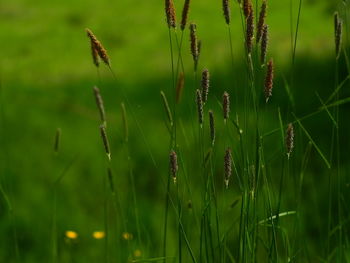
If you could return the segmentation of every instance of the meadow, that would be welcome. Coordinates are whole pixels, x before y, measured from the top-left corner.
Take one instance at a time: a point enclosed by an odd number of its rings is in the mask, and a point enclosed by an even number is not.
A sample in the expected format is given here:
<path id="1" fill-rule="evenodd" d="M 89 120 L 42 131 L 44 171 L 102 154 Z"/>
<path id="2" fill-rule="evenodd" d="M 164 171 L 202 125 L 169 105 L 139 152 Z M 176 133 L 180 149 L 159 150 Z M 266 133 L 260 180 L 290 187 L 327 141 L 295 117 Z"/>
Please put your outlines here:
<path id="1" fill-rule="evenodd" d="M 349 1 L 345 0 L 267 0 L 266 18 L 259 24 L 263 0 L 197 1 L 174 0 L 152 1 L 119 0 L 81 1 L 12 0 L 0 3 L 1 58 L 0 70 L 0 262 L 262 262 L 350 262 L 349 213 L 350 162 L 348 156 L 350 126 L 348 122 L 350 95 Z M 257 41 L 257 34 L 264 24 L 268 26 L 266 59 L 261 60 L 263 37 Z M 186 23 L 182 20 L 184 3 L 190 3 Z M 93 53 L 99 61 L 98 67 L 93 62 Z"/>

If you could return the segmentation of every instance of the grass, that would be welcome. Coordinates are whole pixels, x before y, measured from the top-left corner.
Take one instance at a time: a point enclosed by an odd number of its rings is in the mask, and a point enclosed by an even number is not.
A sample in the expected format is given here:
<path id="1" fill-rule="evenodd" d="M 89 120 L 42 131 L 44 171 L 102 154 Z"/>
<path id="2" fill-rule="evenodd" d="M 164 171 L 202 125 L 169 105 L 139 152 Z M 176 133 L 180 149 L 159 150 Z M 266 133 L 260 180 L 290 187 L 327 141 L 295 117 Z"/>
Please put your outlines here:
<path id="1" fill-rule="evenodd" d="M 344 36 L 342 55 L 335 65 L 332 14 L 337 7 L 344 20 L 348 11 L 342 4 L 331 6 L 325 1 L 316 4 L 306 1 L 291 1 L 292 6 L 270 0 L 267 20 L 271 34 L 268 58 L 273 57 L 276 65 L 273 94 L 267 105 L 263 97 L 264 68 L 260 67 L 258 53 L 253 50 L 251 61 L 244 50 L 244 19 L 236 2 L 232 1 L 232 21 L 228 31 L 223 18 L 220 4 L 207 1 L 191 3 L 190 22 L 196 22 L 198 37 L 203 43 L 197 72 L 193 72 L 193 62 L 189 51 L 188 28 L 183 32 L 166 29 L 163 5 L 132 1 L 115 3 L 86 1 L 64 2 L 48 4 L 44 1 L 31 2 L 15 0 L 2 5 L 0 29 L 9 38 L 0 44 L 6 52 L 1 61 L 1 91 L 0 174 L 0 260 L 8 262 L 38 262 L 44 259 L 60 262 L 276 262 L 347 262 L 348 238 L 347 172 L 350 168 L 347 158 L 347 114 L 349 101 L 347 59 L 348 42 Z M 108 50 L 112 61 L 112 67 L 101 67 L 98 75 L 91 62 L 89 45 L 83 29 L 90 26 Z M 106 165 L 106 159 L 98 129 L 100 122 L 92 91 L 95 84 L 99 86 L 106 110 L 112 161 Z M 198 124 L 195 94 L 203 68 L 209 68 L 211 77 L 208 103 L 204 104 L 204 125 Z M 295 128 L 295 148 L 288 161 L 285 148 L 285 130 L 291 121 Z M 228 190 L 224 184 L 224 152 L 229 146 L 232 150 L 232 173 Z M 170 149 L 177 151 L 179 168 L 176 185 L 172 182 L 168 167 Z M 225 90 L 231 94 L 231 111 L 229 120 L 225 125 L 222 116 L 222 95 Z M 179 72 L 185 73 L 185 85 L 182 102 L 175 104 L 176 80 Z M 217 140 L 211 144 L 208 110 L 214 110 Z M 52 159 L 55 129 L 62 128 L 59 154 Z M 169 101 L 170 114 L 165 111 L 159 94 L 163 89 Z M 107 237 L 100 239 L 92 238 L 93 231 L 104 231 Z M 73 239 L 64 235 L 67 230 L 75 231 L 79 236 Z M 51 189 L 58 173 L 62 180 Z M 183 3 L 175 1 L 179 16 Z M 173 125 L 167 120 L 171 114 Z M 55 198 L 53 213 L 52 193 Z M 117 13 L 131 14 L 120 17 Z"/>

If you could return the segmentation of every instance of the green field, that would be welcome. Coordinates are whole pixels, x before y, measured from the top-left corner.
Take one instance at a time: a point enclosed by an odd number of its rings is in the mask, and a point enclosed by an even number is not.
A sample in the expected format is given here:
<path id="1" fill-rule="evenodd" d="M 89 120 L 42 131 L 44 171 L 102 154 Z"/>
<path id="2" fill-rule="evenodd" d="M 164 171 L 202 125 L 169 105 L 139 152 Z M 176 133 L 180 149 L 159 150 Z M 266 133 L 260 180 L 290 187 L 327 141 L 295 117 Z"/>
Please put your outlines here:
<path id="1" fill-rule="evenodd" d="M 237 0 L 231 0 L 231 32 L 233 57 L 230 52 L 229 31 L 224 19 L 221 0 L 191 1 L 188 23 L 196 22 L 198 38 L 202 41 L 198 72 L 194 74 L 188 25 L 184 31 L 181 52 L 185 81 L 182 101 L 175 106 L 169 33 L 164 10 L 164 1 L 12 0 L 0 2 L 0 187 L 0 262 L 246 262 L 350 262 L 349 209 L 350 162 L 348 156 L 350 127 L 348 123 L 350 95 L 349 76 L 349 3 L 344 0 L 269 0 L 266 22 L 269 26 L 268 58 L 274 58 L 274 77 L 273 96 L 265 104 L 264 85 L 266 68 L 259 64 L 259 49 L 253 40 L 252 64 L 254 76 L 252 86 L 249 63 L 245 48 L 245 21 Z M 201 73 L 206 67 L 210 72 L 209 100 L 204 107 L 204 123 L 202 129 L 198 123 L 195 93 L 200 84 Z M 112 158 L 110 163 L 106 158 L 99 128 L 101 123 L 92 88 L 96 85 L 100 88 L 107 117 L 107 132 Z M 90 28 L 108 51 L 112 67 L 101 64 L 98 70 L 92 63 L 90 43 L 84 28 Z M 343 23 L 342 49 L 339 59 L 335 60 L 334 11 L 338 11 Z M 182 30 L 170 30 L 175 72 L 183 70 L 177 64 Z M 229 146 L 232 150 L 233 169 L 228 190 L 224 186 L 224 154 Z M 289 122 L 294 123 L 295 145 L 289 161 L 286 156 L 285 133 Z M 172 148 L 178 153 L 177 184 L 173 184 L 169 168 L 169 153 Z M 230 92 L 231 104 L 230 120 L 225 124 L 222 115 L 222 96 L 224 91 Z M 213 147 L 210 142 L 208 109 L 213 109 L 216 126 L 216 139 Z M 170 126 L 160 95 L 161 89 L 167 96 L 175 125 Z M 121 102 L 126 106 L 129 139 L 125 142 Z M 53 152 L 56 128 L 62 129 L 58 153 Z M 174 0 L 178 22 L 181 18 L 183 0 Z M 257 21 L 262 0 L 252 0 Z M 113 179 L 113 190 L 106 169 L 111 168 Z M 167 226 L 166 247 L 164 239 L 164 222 Z"/>

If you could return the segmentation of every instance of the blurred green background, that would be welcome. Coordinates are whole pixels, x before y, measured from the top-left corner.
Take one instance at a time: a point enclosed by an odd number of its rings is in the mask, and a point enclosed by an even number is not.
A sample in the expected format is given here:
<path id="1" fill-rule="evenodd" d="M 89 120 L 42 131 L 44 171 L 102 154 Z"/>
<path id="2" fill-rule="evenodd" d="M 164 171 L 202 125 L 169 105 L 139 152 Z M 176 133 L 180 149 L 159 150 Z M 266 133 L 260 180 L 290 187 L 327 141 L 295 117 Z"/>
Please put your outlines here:
<path id="1" fill-rule="evenodd" d="M 169 137 L 165 126 L 163 109 L 159 95 L 160 89 L 169 93 L 171 86 L 171 72 L 168 33 L 164 15 L 164 1 L 108 0 L 51 0 L 12 0 L 0 2 L 0 81 L 1 85 L 0 160 L 0 180 L 13 206 L 13 218 L 9 213 L 5 200 L 0 194 L 0 262 L 14 262 L 15 256 L 12 224 L 16 225 L 21 262 L 48 262 L 51 254 L 52 182 L 69 164 L 69 169 L 58 189 L 57 217 L 60 259 L 65 262 L 101 262 L 103 255 L 103 240 L 94 239 L 91 233 L 104 229 L 103 202 L 103 179 L 106 165 L 99 133 L 99 118 L 92 91 L 93 84 L 100 87 L 105 103 L 113 160 L 113 169 L 122 204 L 131 232 L 136 240 L 136 228 L 133 215 L 127 156 L 122 143 L 122 126 L 120 104 L 123 100 L 121 89 L 125 91 L 140 125 L 131 117 L 129 108 L 130 154 L 136 185 L 136 191 L 144 243 L 142 247 L 133 239 L 132 251 L 139 249 L 144 257 L 161 257 L 161 248 L 164 200 L 164 186 L 161 182 L 167 174 Z M 325 101 L 334 88 L 334 49 L 333 14 L 335 10 L 345 11 L 342 1 L 316 0 L 304 0 L 302 6 L 295 64 L 295 82 L 291 91 L 295 104 L 294 110 L 298 117 L 314 111 L 321 105 L 315 94 L 316 90 Z M 199 37 L 203 43 L 199 69 L 206 67 L 211 71 L 211 93 L 219 100 L 224 90 L 230 91 L 232 85 L 244 87 L 241 77 L 244 67 L 244 42 L 237 2 L 232 3 L 232 34 L 235 65 L 232 73 L 227 31 L 222 14 L 221 1 L 202 0 L 192 2 L 189 21 L 197 23 Z M 285 81 L 291 78 L 291 18 L 295 29 L 298 1 L 269 0 L 267 23 L 270 27 L 269 57 L 273 57 L 276 65 L 276 80 L 266 132 L 278 128 L 277 107 L 280 106 L 287 119 L 292 120 L 290 103 L 285 88 Z M 328 170 L 314 150 L 305 178 L 304 209 L 303 221 L 311 257 L 316 260 L 317 250 L 323 247 L 326 233 L 324 216 L 326 211 Z M 108 51 L 117 80 L 115 81 L 108 68 L 102 65 L 99 80 L 91 58 L 89 42 L 85 32 L 86 27 L 90 28 L 101 41 Z M 305 124 L 319 146 L 329 158 L 332 123 L 325 113 L 316 116 Z M 341 106 L 341 166 L 343 175 L 350 175 L 350 165 L 348 157 L 349 141 L 347 137 L 349 130 L 347 122 L 349 106 Z M 193 89 L 192 64 L 189 45 L 189 32 L 186 28 L 182 52 L 187 75 L 185 89 Z M 53 152 L 54 137 L 57 126 L 62 129 L 60 152 L 56 157 Z M 78 239 L 68 242 L 64 235 L 68 229 L 78 232 Z M 341 80 L 347 75 L 345 61 L 340 59 Z M 183 1 L 175 0 L 177 14 L 181 15 Z M 234 107 L 239 111 L 240 99 L 233 96 Z M 341 97 L 346 97 L 350 94 L 348 83 Z M 272 166 L 275 159 L 273 153 L 278 147 L 271 147 Z M 304 150 L 296 148 L 296 156 L 302 155 Z M 185 127 L 190 126 L 183 111 Z M 219 109 L 216 101 L 211 101 L 212 107 Z M 222 177 L 222 168 L 218 167 L 217 175 Z M 236 189 L 229 197 L 233 199 L 237 196 Z M 286 210 L 288 205 L 288 190 L 286 190 Z M 348 48 L 348 39 L 344 38 L 344 46 Z M 121 234 L 115 234 L 115 239 L 122 239 Z M 222 156 L 218 155 L 218 163 L 222 163 Z M 298 143 L 308 144 L 305 138 Z"/>

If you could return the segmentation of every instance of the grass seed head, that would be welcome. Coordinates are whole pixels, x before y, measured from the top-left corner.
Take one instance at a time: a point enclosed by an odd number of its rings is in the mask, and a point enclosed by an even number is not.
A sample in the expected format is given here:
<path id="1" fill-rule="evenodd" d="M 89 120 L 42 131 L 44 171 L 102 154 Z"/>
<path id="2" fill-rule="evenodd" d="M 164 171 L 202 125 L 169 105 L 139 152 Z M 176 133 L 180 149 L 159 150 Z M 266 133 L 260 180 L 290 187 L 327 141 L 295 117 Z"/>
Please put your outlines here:
<path id="1" fill-rule="evenodd" d="M 210 76 L 209 71 L 208 69 L 204 69 L 202 73 L 202 79 L 201 83 L 202 89 L 202 95 L 203 103 L 206 103 L 208 98 L 209 87 L 210 83 Z"/>
<path id="2" fill-rule="evenodd" d="M 287 128 L 286 135 L 286 148 L 288 159 L 289 159 L 291 153 L 292 153 L 294 146 L 294 128 L 292 124 L 293 123 L 289 123 Z"/>
<path id="3" fill-rule="evenodd" d="M 266 103 L 267 103 L 269 99 L 272 95 L 273 84 L 274 74 L 274 66 L 273 61 L 274 60 L 270 59 L 267 65 L 267 71 L 265 81 L 265 95 Z"/>
<path id="4" fill-rule="evenodd" d="M 100 91 L 98 87 L 96 86 L 94 86 L 93 89 L 96 102 L 96 104 L 99 110 L 100 114 L 101 121 L 105 124 L 106 124 L 106 119 L 104 105 L 102 97 L 100 93 Z"/>
<path id="5" fill-rule="evenodd" d="M 258 23 L 257 27 L 256 38 L 256 42 L 257 44 L 260 40 L 262 36 L 264 28 L 266 15 L 267 5 L 266 0 L 264 0 L 261 7 Z"/>
<path id="6" fill-rule="evenodd" d="M 185 0 L 185 1 L 182 13 L 181 26 L 181 30 L 183 31 L 186 27 L 187 22 L 188 18 L 189 9 L 190 5 L 190 0 Z"/>
<path id="7" fill-rule="evenodd" d="M 101 43 L 96 37 L 91 30 L 87 28 L 86 30 L 87 34 L 90 39 L 92 48 L 94 48 L 97 52 L 98 55 L 101 59 L 106 65 L 110 66 L 110 61 L 106 50 Z M 94 57 L 94 52 L 93 55 Z M 96 66 L 96 63 L 95 64 Z"/>
<path id="8" fill-rule="evenodd" d="M 171 149 L 169 157 L 170 159 L 170 172 L 173 178 L 174 182 L 175 183 L 176 183 L 178 168 L 178 164 L 177 155 L 175 151 Z"/>
<path id="9" fill-rule="evenodd" d="M 209 120 L 210 130 L 210 134 L 212 146 L 214 146 L 215 140 L 215 124 L 214 115 L 212 110 L 209 110 Z"/>
<path id="10" fill-rule="evenodd" d="M 264 25 L 263 28 L 261 44 L 261 52 L 260 56 L 261 64 L 264 65 L 265 63 L 267 51 L 268 45 L 268 25 Z"/>
<path id="11" fill-rule="evenodd" d="M 225 182 L 226 188 L 228 188 L 229 180 L 231 176 L 232 172 L 232 162 L 231 149 L 229 148 L 227 148 L 225 153 L 224 160 L 224 168 Z"/>
<path id="12" fill-rule="evenodd" d="M 109 143 L 106 131 L 105 125 L 101 124 L 103 125 L 100 125 L 100 132 L 104 147 L 106 153 L 109 161 L 111 160 L 111 155 L 110 150 Z"/>
<path id="13" fill-rule="evenodd" d="M 251 11 L 246 19 L 246 43 L 247 53 L 251 55 L 253 42 L 254 34 L 254 13 L 252 9 Z"/>
<path id="14" fill-rule="evenodd" d="M 253 9 L 252 5 L 251 0 L 243 0 L 243 8 L 244 16 L 247 18 L 253 10 Z"/>
<path id="15" fill-rule="evenodd" d="M 223 110 L 224 122 L 226 123 L 227 119 L 228 121 L 230 110 L 230 100 L 229 93 L 228 93 L 225 91 L 223 95 Z"/>
<path id="16" fill-rule="evenodd" d="M 199 49 L 197 35 L 197 29 L 196 24 L 192 23 L 190 25 L 190 39 L 191 53 L 193 58 L 195 70 L 196 70 L 198 62 L 199 56 Z"/>
<path id="17" fill-rule="evenodd" d="M 173 0 L 165 0 L 165 10 L 166 14 L 167 22 L 169 28 L 176 28 L 176 14 L 174 5 Z"/>
<path id="18" fill-rule="evenodd" d="M 230 23 L 230 5 L 229 0 L 223 0 L 223 12 L 226 24 L 229 25 Z"/>
<path id="19" fill-rule="evenodd" d="M 203 121 L 203 105 L 202 94 L 200 90 L 198 88 L 196 91 L 196 102 L 197 106 L 198 120 L 201 127 L 202 127 Z"/>
<path id="20" fill-rule="evenodd" d="M 340 55 L 342 41 L 343 23 L 339 16 L 337 12 L 334 15 L 334 20 L 335 34 L 335 38 L 336 54 L 336 58 L 338 59 Z"/>

